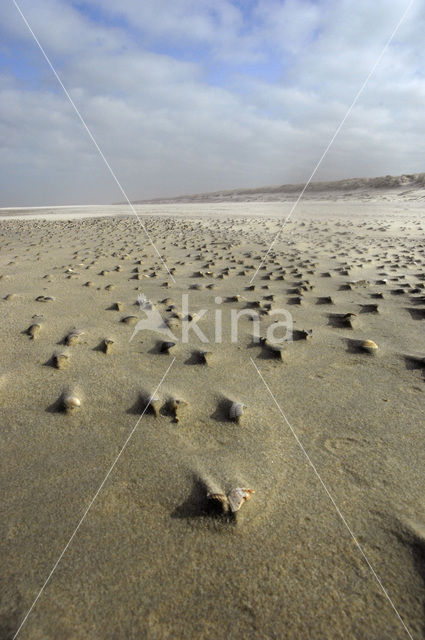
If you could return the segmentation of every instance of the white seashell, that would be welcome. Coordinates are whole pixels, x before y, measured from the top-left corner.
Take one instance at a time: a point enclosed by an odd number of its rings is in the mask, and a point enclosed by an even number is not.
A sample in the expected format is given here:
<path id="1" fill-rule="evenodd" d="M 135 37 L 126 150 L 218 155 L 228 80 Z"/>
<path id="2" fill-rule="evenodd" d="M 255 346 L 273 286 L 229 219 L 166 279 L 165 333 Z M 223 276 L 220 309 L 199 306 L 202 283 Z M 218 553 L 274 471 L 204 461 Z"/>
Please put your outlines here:
<path id="1" fill-rule="evenodd" d="M 69 358 L 69 354 L 65 351 L 59 351 L 61 352 L 56 352 L 53 356 L 53 362 L 56 368 L 60 370 L 66 367 L 68 363 Z"/>
<path id="2" fill-rule="evenodd" d="M 235 488 L 230 491 L 227 495 L 230 510 L 234 513 L 239 510 L 244 502 L 250 499 L 251 496 L 254 492 L 254 490 L 247 488 Z"/>
<path id="3" fill-rule="evenodd" d="M 84 336 L 84 330 L 74 329 L 67 335 L 65 339 L 65 343 L 69 346 L 71 346 L 79 342 L 80 339 L 83 334 Z"/>
<path id="4" fill-rule="evenodd" d="M 245 405 L 239 402 L 233 402 L 230 407 L 229 411 L 229 415 L 230 419 L 239 422 L 243 412 L 243 407 L 244 409 Z"/>
<path id="5" fill-rule="evenodd" d="M 41 324 L 37 323 L 34 323 L 28 328 L 27 333 L 31 338 L 33 340 L 37 337 L 39 333 L 41 328 Z"/>
<path id="6" fill-rule="evenodd" d="M 79 398 L 73 393 L 71 392 L 64 396 L 63 400 L 63 404 L 66 412 L 68 413 L 73 412 L 73 411 L 81 406 L 81 402 Z"/>

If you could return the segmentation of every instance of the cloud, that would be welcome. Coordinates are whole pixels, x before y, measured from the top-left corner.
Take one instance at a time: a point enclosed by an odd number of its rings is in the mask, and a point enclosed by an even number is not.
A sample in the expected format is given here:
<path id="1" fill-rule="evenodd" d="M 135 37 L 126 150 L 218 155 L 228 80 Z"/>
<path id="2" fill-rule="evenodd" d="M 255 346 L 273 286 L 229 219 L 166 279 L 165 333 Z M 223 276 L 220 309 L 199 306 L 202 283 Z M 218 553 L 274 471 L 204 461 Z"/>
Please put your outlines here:
<path id="1" fill-rule="evenodd" d="M 88 3 L 59 0 L 21 0 L 21 7 L 130 198 L 138 198 L 306 180 L 407 4 L 402 0 L 369 2 L 365 0 L 214 0 L 145 0 L 141 4 L 128 0 L 94 0 Z M 0 31 L 3 72 L 0 76 L 1 205 L 115 202 L 123 198 L 11 2 L 5 11 Z M 425 9 L 415 5 L 317 174 L 323 179 L 422 171 L 424 76 L 422 36 L 425 25 Z"/>

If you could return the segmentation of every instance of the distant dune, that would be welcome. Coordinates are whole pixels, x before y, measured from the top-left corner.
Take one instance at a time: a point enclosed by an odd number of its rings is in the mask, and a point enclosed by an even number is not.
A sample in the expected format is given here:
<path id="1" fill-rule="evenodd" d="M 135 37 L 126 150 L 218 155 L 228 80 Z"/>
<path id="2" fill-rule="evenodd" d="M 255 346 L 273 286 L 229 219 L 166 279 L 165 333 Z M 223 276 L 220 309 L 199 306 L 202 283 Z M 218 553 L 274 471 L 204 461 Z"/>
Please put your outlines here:
<path id="1" fill-rule="evenodd" d="M 425 172 L 415 174 L 404 174 L 400 176 L 387 176 L 371 178 L 355 178 L 324 182 L 312 182 L 305 191 L 303 199 L 319 199 L 326 200 L 345 199 L 349 198 L 365 200 L 388 198 L 394 199 L 399 197 L 403 199 L 419 200 L 425 198 Z M 136 204 L 153 203 L 230 202 L 241 202 L 248 201 L 255 202 L 290 201 L 296 199 L 303 188 L 305 184 L 286 184 L 286 185 L 262 187 L 247 189 L 224 190 L 206 193 L 132 201 Z"/>

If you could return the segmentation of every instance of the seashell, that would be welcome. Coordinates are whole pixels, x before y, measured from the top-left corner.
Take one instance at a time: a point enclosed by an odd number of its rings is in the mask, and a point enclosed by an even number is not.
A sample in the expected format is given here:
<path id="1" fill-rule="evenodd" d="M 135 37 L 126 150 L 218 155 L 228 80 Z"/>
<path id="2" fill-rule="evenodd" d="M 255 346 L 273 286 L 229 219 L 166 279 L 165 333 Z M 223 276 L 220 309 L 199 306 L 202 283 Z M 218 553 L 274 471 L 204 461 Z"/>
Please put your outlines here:
<path id="1" fill-rule="evenodd" d="M 201 351 L 196 351 L 194 355 L 197 357 L 199 365 L 200 364 L 209 365 L 211 360 L 212 352 L 208 351 L 203 351 L 199 350 Z"/>
<path id="2" fill-rule="evenodd" d="M 374 341 L 370 340 L 366 340 L 362 342 L 360 346 L 362 350 L 368 353 L 373 354 L 377 352 L 378 348 L 378 346 Z"/>
<path id="3" fill-rule="evenodd" d="M 173 415 L 175 423 L 176 422 L 180 422 L 178 414 L 179 410 L 189 405 L 188 404 L 187 402 L 181 399 L 174 398 L 170 398 L 169 402 L 168 403 L 168 409 L 171 413 Z"/>
<path id="4" fill-rule="evenodd" d="M 226 514 L 229 510 L 229 502 L 227 497 L 224 493 L 216 492 L 208 492 L 207 495 L 208 502 L 209 500 L 212 506 L 219 510 Z"/>
<path id="5" fill-rule="evenodd" d="M 51 296 L 47 296 L 41 295 L 37 297 L 36 298 L 35 300 L 39 302 L 47 302 L 54 301 L 54 298 Z"/>
<path id="6" fill-rule="evenodd" d="M 86 287 L 90 287 L 94 286 L 94 283 L 92 281 L 88 281 L 82 285 Z"/>
<path id="7" fill-rule="evenodd" d="M 114 344 L 114 340 L 110 338 L 105 338 L 103 341 L 103 345 L 102 343 L 104 353 L 107 354 L 111 353 L 111 350 Z"/>
<path id="8" fill-rule="evenodd" d="M 148 399 L 148 406 L 146 410 L 148 411 L 156 417 L 159 417 L 160 413 L 160 400 L 159 396 L 155 395 Z"/>
<path id="9" fill-rule="evenodd" d="M 66 336 L 65 340 L 65 344 L 69 346 L 72 346 L 78 343 L 82 335 L 84 335 L 84 331 L 82 330 L 74 329 Z"/>
<path id="10" fill-rule="evenodd" d="M 169 354 L 172 348 L 175 347 L 176 343 L 171 341 L 164 341 L 160 343 L 160 352 L 163 353 Z"/>
<path id="11" fill-rule="evenodd" d="M 4 298 L 4 300 L 8 301 L 12 301 L 18 298 L 18 295 L 14 293 L 9 293 L 11 294 L 7 294 Z"/>
<path id="12" fill-rule="evenodd" d="M 379 313 L 379 305 L 377 304 L 368 304 L 366 305 L 362 305 L 362 311 L 368 313 Z"/>
<path id="13" fill-rule="evenodd" d="M 227 495 L 228 502 L 231 512 L 233 513 L 237 512 L 246 501 L 250 499 L 251 495 L 256 491 L 248 488 L 235 488 L 230 491 Z"/>
<path id="14" fill-rule="evenodd" d="M 27 333 L 31 338 L 33 340 L 37 337 L 39 333 L 41 328 L 41 324 L 37 323 L 33 323 L 27 330 Z"/>
<path id="15" fill-rule="evenodd" d="M 81 402 L 77 395 L 73 392 L 69 392 L 63 396 L 63 406 L 66 412 L 67 413 L 71 413 L 73 412 L 81 406 Z"/>
<path id="16" fill-rule="evenodd" d="M 341 319 L 341 324 L 349 328 L 354 328 L 357 322 L 356 317 L 357 319 L 357 314 L 349 312 L 349 313 L 344 314 Z"/>
<path id="17" fill-rule="evenodd" d="M 129 315 L 122 318 L 121 321 L 122 322 L 129 325 L 135 325 L 138 320 L 139 319 L 135 316 L 133 315 Z"/>
<path id="18" fill-rule="evenodd" d="M 313 334 L 313 330 L 311 329 L 303 329 L 298 332 L 298 336 L 302 338 L 301 339 L 307 340 L 311 339 Z"/>
<path id="19" fill-rule="evenodd" d="M 113 305 L 114 310 L 116 310 L 121 311 L 123 308 L 123 303 L 119 301 L 117 303 L 116 301 Z"/>
<path id="20" fill-rule="evenodd" d="M 64 369 L 68 364 L 69 358 L 69 353 L 66 351 L 60 351 L 53 354 L 53 363 L 56 368 L 60 370 Z"/>
<path id="21" fill-rule="evenodd" d="M 275 344 L 268 341 L 264 338 L 260 338 L 260 344 L 269 352 L 271 356 L 282 361 L 284 360 L 284 351 L 282 345 Z"/>
<path id="22" fill-rule="evenodd" d="M 105 286 L 105 290 L 109 291 L 114 289 L 117 287 L 113 284 L 109 284 Z"/>
<path id="23" fill-rule="evenodd" d="M 232 402 L 229 409 L 229 415 L 230 419 L 235 421 L 235 422 L 239 423 L 244 409 L 245 405 L 239 402 Z"/>

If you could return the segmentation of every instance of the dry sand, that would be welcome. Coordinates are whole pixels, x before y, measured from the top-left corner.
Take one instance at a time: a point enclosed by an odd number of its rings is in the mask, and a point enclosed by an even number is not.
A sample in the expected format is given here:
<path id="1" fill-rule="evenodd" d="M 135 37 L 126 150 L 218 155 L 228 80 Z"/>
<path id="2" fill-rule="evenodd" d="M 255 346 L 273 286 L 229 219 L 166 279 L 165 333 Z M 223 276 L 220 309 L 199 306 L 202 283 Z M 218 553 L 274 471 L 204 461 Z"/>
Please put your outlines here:
<path id="1" fill-rule="evenodd" d="M 174 355 L 176 359 L 158 393 L 159 416 L 146 412 L 18 636 L 23 639 L 242 639 L 407 638 L 407 634 L 253 366 L 254 360 L 414 638 L 424 638 L 425 566 L 425 502 L 423 489 L 425 370 L 425 225 L 422 208 L 412 202 L 301 203 L 249 290 L 249 282 L 289 208 L 290 204 L 178 205 L 137 207 L 145 225 L 175 276 L 173 285 L 135 217 L 117 217 L 125 207 L 48 211 L 43 219 L 14 219 L 4 210 L 0 222 L 1 368 L 0 372 L 2 525 L 1 547 L 2 567 L 0 637 L 5 640 L 13 636 L 139 417 L 145 399 L 159 384 Z M 163 335 L 141 330 L 129 341 L 135 327 L 120 320 L 129 315 L 142 318 L 136 299 L 141 293 L 151 300 L 179 336 L 182 293 L 189 293 L 190 310 L 208 309 L 198 325 L 212 342 L 202 345 L 192 332 L 190 344 L 177 343 L 169 355 L 157 351 Z M 283 307 L 291 312 L 296 330 L 313 330 L 311 339 L 284 344 L 283 359 L 253 339 L 251 320 L 241 318 L 238 344 L 230 343 L 229 313 L 255 304 L 261 309 L 261 336 L 275 319 L 269 311 Z M 226 493 L 237 486 L 256 490 L 234 517 L 213 510 L 207 492 Z M 169 396 L 185 401 L 177 424 L 166 405 Z M 216 309 L 222 309 L 223 343 L 213 343 Z M 63 395 L 72 391 L 82 405 L 69 413 L 63 411 Z M 229 401 L 246 404 L 240 422 L 228 419 Z M 358 348 L 368 338 L 380 347 L 374 356 Z M 69 344 L 63 344 L 74 328 L 84 332 Z M 209 350 L 208 364 L 201 364 L 196 351 Z M 114 342 L 105 354 L 105 338 Z M 42 210 L 28 214 L 40 218 Z"/>

